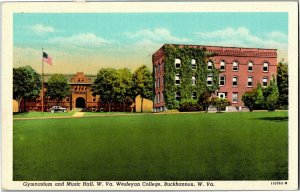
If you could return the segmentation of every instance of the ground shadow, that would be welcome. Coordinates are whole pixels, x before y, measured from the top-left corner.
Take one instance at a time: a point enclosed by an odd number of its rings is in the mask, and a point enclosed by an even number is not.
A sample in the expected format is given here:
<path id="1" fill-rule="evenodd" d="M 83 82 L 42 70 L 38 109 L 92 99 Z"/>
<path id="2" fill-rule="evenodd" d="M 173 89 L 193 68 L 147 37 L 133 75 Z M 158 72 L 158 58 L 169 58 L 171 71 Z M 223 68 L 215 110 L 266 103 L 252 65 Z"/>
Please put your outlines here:
<path id="1" fill-rule="evenodd" d="M 255 118 L 257 121 L 257 119 L 260 120 L 264 120 L 278 122 L 288 121 L 288 116 L 283 116 L 285 117 L 267 117 Z"/>

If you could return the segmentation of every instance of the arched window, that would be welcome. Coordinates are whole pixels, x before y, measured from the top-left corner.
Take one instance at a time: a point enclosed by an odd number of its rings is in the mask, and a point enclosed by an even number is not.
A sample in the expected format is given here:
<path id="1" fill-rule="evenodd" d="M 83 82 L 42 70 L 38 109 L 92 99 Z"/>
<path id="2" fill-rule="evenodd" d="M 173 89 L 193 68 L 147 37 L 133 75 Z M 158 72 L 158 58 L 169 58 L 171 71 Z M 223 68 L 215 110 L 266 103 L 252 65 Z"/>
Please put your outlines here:
<path id="1" fill-rule="evenodd" d="M 252 72 L 253 70 L 253 63 L 250 61 L 248 64 L 248 71 Z"/>
<path id="2" fill-rule="evenodd" d="M 268 67 L 269 65 L 266 61 L 263 65 L 263 72 L 268 72 Z"/>
<path id="3" fill-rule="evenodd" d="M 211 61 L 208 61 L 207 68 L 208 70 L 212 70 L 213 69 L 213 65 Z"/>
<path id="4" fill-rule="evenodd" d="M 197 68 L 196 64 L 196 60 L 194 59 L 192 59 L 191 62 L 192 69 L 195 70 Z"/>
<path id="5" fill-rule="evenodd" d="M 225 71 L 225 61 L 223 59 L 220 63 L 220 69 L 221 71 Z"/>
<path id="6" fill-rule="evenodd" d="M 176 69 L 181 68 L 181 60 L 177 58 L 175 60 L 175 67 Z"/>
<path id="7" fill-rule="evenodd" d="M 239 62 L 235 61 L 233 63 L 233 71 L 238 71 L 238 63 Z"/>

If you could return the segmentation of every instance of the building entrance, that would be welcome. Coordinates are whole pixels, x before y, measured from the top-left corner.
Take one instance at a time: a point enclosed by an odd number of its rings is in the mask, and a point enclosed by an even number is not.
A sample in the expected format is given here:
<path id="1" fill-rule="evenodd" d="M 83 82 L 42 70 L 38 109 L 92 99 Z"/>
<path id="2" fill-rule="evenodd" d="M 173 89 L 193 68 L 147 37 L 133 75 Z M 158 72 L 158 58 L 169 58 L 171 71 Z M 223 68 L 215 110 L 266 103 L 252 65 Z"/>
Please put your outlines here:
<path id="1" fill-rule="evenodd" d="M 85 99 L 81 97 L 78 97 L 76 100 L 76 106 L 75 104 L 76 108 L 85 108 Z"/>

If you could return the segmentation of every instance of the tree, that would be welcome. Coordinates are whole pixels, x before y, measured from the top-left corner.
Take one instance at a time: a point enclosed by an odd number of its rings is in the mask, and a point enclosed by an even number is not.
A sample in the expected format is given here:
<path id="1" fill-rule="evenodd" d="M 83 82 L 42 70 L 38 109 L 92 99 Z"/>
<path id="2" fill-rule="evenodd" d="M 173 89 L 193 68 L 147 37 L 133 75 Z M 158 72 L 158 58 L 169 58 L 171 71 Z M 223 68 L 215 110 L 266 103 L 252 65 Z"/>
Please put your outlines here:
<path id="1" fill-rule="evenodd" d="M 41 89 L 41 81 L 40 76 L 32 67 L 28 66 L 23 66 L 25 67 L 13 68 L 13 98 L 18 101 L 19 112 L 21 112 L 21 108 L 20 104 L 22 99 L 33 99 L 38 97 L 40 93 Z"/>
<path id="2" fill-rule="evenodd" d="M 245 106 L 247 106 L 249 108 L 250 112 L 252 112 L 254 108 L 256 100 L 256 92 L 254 91 L 250 92 L 247 92 L 242 95 L 242 101 L 244 102 Z"/>
<path id="3" fill-rule="evenodd" d="M 264 91 L 260 83 L 259 84 L 258 82 L 257 87 L 258 88 L 254 89 L 254 94 L 255 98 L 254 107 L 256 109 L 264 109 L 265 97 L 264 99 L 263 91 Z"/>
<path id="4" fill-rule="evenodd" d="M 140 95 L 141 97 L 141 112 L 143 112 L 143 98 L 153 100 L 153 79 L 150 70 L 144 65 L 143 65 L 136 70 L 133 75 L 133 91 L 135 96 Z"/>
<path id="5" fill-rule="evenodd" d="M 284 61 L 280 61 L 278 65 L 277 72 L 277 82 L 279 94 L 280 96 L 278 100 L 278 106 L 285 108 L 288 108 L 288 90 L 289 92 L 288 83 L 288 64 L 283 62 Z"/>
<path id="6" fill-rule="evenodd" d="M 47 89 L 45 95 L 56 101 L 57 104 L 69 95 L 70 95 L 70 86 L 67 81 L 67 79 L 64 75 L 60 74 L 53 74 L 47 82 Z"/>
<path id="7" fill-rule="evenodd" d="M 109 105 L 109 113 L 111 110 L 111 105 L 113 101 L 117 100 L 118 95 L 121 91 L 119 86 L 120 84 L 118 71 L 116 69 L 110 68 L 102 68 L 97 74 L 97 76 L 92 87 L 93 94 L 96 95 L 100 95 L 100 99 L 103 101 L 107 102 Z"/>
<path id="8" fill-rule="evenodd" d="M 119 89 L 118 90 L 117 99 L 123 103 L 123 111 L 125 111 L 125 106 L 126 100 L 132 97 L 133 97 L 132 89 L 133 83 L 133 78 L 132 74 L 128 68 L 122 68 L 124 69 L 120 69 L 117 71 L 118 75 L 118 84 Z"/>
<path id="9" fill-rule="evenodd" d="M 274 75 L 271 81 L 270 80 L 270 85 L 264 89 L 265 104 L 266 108 L 270 111 L 274 111 L 277 107 L 277 102 L 279 97 L 279 93 L 276 81 Z"/>

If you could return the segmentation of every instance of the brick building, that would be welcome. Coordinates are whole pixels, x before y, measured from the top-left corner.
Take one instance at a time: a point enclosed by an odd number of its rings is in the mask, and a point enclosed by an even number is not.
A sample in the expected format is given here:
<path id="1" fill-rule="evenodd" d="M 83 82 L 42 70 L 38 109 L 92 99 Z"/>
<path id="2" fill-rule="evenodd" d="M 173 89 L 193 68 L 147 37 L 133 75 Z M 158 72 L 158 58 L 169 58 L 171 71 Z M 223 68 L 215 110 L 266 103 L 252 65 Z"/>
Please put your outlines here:
<path id="1" fill-rule="evenodd" d="M 165 46 L 179 46 L 180 49 L 186 46 L 197 49 L 205 48 L 207 52 L 215 53 L 217 56 L 210 57 L 207 63 L 207 69 L 211 68 L 214 62 L 216 68 L 220 69 L 219 80 L 219 90 L 216 91 L 215 95 L 221 98 L 227 98 L 235 108 L 245 106 L 241 100 L 242 95 L 246 92 L 252 90 L 259 82 L 263 87 L 267 86 L 272 76 L 277 74 L 277 49 L 246 48 L 213 46 L 193 45 L 182 45 L 166 44 L 154 53 L 152 57 L 153 67 L 155 79 L 155 99 L 153 109 L 155 112 L 167 110 L 166 104 L 164 97 L 164 85 L 165 67 L 164 63 L 166 58 Z M 174 65 L 172 67 L 176 68 L 176 69 L 181 67 L 181 58 L 173 58 Z M 174 82 L 176 86 L 180 86 L 180 76 L 176 74 L 174 78 Z M 195 69 L 197 60 L 191 59 L 190 63 L 191 67 L 191 70 Z M 208 74 L 207 79 L 207 86 L 209 86 L 212 81 L 211 77 Z M 180 93 L 175 93 L 174 98 L 180 98 Z M 191 82 L 192 84 L 196 81 L 193 75 Z M 192 94 L 191 98 L 195 97 Z"/>
<path id="2" fill-rule="evenodd" d="M 108 111 L 108 104 L 100 101 L 100 96 L 92 96 L 92 87 L 93 83 L 96 78 L 96 75 L 86 75 L 82 72 L 78 72 L 77 74 L 73 75 L 65 75 L 71 87 L 71 94 L 58 104 L 59 105 L 65 107 L 69 110 L 73 110 L 76 108 L 84 108 L 88 110 L 100 111 Z M 41 96 L 34 100 L 28 100 L 26 101 L 22 100 L 21 107 L 22 111 L 41 111 L 42 105 Z M 44 102 L 44 111 L 48 111 L 52 106 L 57 105 L 57 102 L 49 98 L 45 97 Z M 119 103 L 112 103 L 112 111 L 123 111 L 123 105 Z M 132 111 L 132 103 L 127 103 L 126 107 L 126 111 Z M 48 74 L 44 76 L 44 81 L 47 82 L 52 75 Z M 47 83 L 45 84 L 45 92 L 47 87 Z"/>

